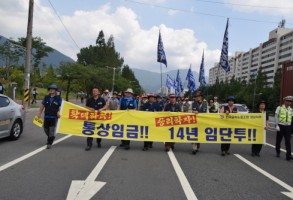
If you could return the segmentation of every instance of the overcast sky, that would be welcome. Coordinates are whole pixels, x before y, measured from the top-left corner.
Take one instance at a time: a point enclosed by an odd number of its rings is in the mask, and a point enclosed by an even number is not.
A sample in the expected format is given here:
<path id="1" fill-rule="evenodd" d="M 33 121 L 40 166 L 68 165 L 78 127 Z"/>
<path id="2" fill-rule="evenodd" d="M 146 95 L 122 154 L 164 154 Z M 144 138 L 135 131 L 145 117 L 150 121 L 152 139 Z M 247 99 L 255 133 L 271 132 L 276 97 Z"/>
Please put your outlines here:
<path id="1" fill-rule="evenodd" d="M 95 44 L 96 39 L 100 30 L 104 31 L 106 39 L 112 34 L 114 38 L 116 49 L 131 68 L 138 68 L 156 72 L 160 72 L 160 64 L 156 62 L 158 34 L 160 29 L 168 63 L 168 68 L 163 67 L 163 72 L 176 69 L 186 69 L 191 65 L 193 70 L 199 71 L 203 48 L 205 52 L 205 71 L 208 76 L 208 71 L 219 59 L 227 17 L 230 17 L 229 38 L 229 54 L 233 54 L 237 51 L 246 51 L 257 46 L 268 39 L 268 33 L 275 28 L 283 18 L 287 20 L 286 28 L 293 28 L 293 0 L 247 0 L 243 1 L 235 0 L 116 0 L 109 1 L 100 0 L 35 0 L 33 33 L 34 37 L 39 36 L 50 46 L 69 56 L 75 60 L 80 48 Z M 26 36 L 28 9 L 28 0 L 0 0 L 0 35 L 15 39 Z M 62 22 L 68 30 L 65 29 Z"/>

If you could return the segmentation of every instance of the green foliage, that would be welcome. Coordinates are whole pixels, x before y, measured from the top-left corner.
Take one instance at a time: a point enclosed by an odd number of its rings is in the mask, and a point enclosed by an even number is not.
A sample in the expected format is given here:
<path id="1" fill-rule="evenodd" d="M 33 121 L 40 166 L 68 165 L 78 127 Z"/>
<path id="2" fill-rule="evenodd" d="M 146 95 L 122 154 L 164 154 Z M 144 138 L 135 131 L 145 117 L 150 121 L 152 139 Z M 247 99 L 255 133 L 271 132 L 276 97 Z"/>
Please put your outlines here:
<path id="1" fill-rule="evenodd" d="M 24 49 L 16 44 L 14 44 L 12 40 L 8 40 L 1 45 L 0 46 L 0 59 L 4 61 L 5 63 L 5 69 L 2 74 L 3 74 L 3 78 L 7 79 L 8 80 L 10 79 L 10 75 L 9 70 L 10 72 L 10 67 L 14 65 L 17 65 L 20 57 L 24 55 Z"/>
<path id="2" fill-rule="evenodd" d="M 266 82 L 267 78 L 265 73 L 262 72 L 261 67 L 259 71 L 258 71 L 256 79 L 253 77 L 250 78 L 249 83 L 243 80 L 232 78 L 229 83 L 225 82 L 220 82 L 216 81 L 215 85 L 211 85 L 200 88 L 204 93 L 206 98 L 209 99 L 214 98 L 212 97 L 217 96 L 219 102 L 226 102 L 226 98 L 231 95 L 235 96 L 237 102 L 246 104 L 251 110 L 253 106 L 253 98 L 254 100 L 254 106 L 256 107 L 258 101 L 263 100 L 267 101 L 267 110 L 272 111 L 277 107 L 279 103 L 280 90 L 281 80 L 281 69 L 279 68 L 276 73 L 274 79 L 274 83 L 273 87 L 268 87 Z"/>
<path id="3" fill-rule="evenodd" d="M 50 47 L 46 46 L 46 44 L 47 43 L 43 42 L 43 39 L 39 37 L 36 37 L 32 38 L 32 48 L 33 48 L 32 52 L 33 60 L 33 69 L 30 71 L 32 72 L 31 77 L 31 84 L 35 86 L 42 83 L 42 79 L 40 69 L 40 65 L 41 59 L 48 56 L 48 53 L 52 52 L 54 50 Z M 18 44 L 24 47 L 26 47 L 26 38 L 18 38 Z"/>

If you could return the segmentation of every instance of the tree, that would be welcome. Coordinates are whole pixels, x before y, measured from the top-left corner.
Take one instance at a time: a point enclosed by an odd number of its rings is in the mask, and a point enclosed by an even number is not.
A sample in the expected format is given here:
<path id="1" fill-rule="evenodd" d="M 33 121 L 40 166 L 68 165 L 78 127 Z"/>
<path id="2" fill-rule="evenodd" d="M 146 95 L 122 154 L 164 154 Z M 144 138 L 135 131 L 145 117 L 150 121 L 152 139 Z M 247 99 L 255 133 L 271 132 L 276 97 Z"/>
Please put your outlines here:
<path id="1" fill-rule="evenodd" d="M 14 44 L 12 40 L 7 40 L 1 45 L 0 46 L 0 57 L 5 63 L 5 74 L 4 78 L 8 80 L 10 79 L 10 77 L 9 70 L 12 65 L 17 65 L 20 57 L 24 55 L 24 48 L 16 44 Z"/>
<path id="2" fill-rule="evenodd" d="M 46 44 L 41 37 L 35 37 L 33 38 L 32 39 L 32 54 L 34 63 L 33 66 L 31 79 L 31 83 L 34 85 L 41 82 L 40 65 L 42 58 L 49 56 L 47 55 L 54 50 L 50 47 L 46 46 Z M 26 47 L 26 38 L 18 38 L 18 44 L 24 47 Z"/>
<path id="3" fill-rule="evenodd" d="M 106 44 L 103 31 L 101 30 L 99 33 L 98 37 L 97 37 L 95 46 L 90 45 L 89 47 L 82 48 L 78 54 L 77 53 L 78 60 L 77 62 L 81 64 L 88 65 L 92 65 L 98 68 L 105 68 L 106 66 L 115 67 L 122 67 L 124 62 L 124 60 L 120 55 L 115 49 L 114 41 L 114 37 L 111 35 Z"/>

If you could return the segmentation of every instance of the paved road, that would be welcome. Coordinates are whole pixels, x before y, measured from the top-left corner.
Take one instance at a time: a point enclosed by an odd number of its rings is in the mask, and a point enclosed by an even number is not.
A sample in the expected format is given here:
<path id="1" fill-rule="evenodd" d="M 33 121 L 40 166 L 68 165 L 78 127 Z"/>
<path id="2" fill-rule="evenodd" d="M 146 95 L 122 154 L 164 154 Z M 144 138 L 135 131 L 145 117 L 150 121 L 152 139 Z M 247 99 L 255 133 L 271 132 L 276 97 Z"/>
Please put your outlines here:
<path id="1" fill-rule="evenodd" d="M 231 145 L 231 155 L 223 157 L 220 154 L 220 146 L 215 144 L 202 144 L 200 151 L 196 156 L 191 154 L 191 144 L 176 144 L 174 153 L 166 153 L 162 143 L 155 143 L 154 148 L 146 152 L 142 151 L 142 142 L 132 142 L 130 151 L 117 147 L 94 178 L 95 181 L 107 182 L 91 199 L 120 200 L 150 200 L 173 200 L 190 199 L 211 200 L 215 199 L 220 200 L 251 199 L 256 200 L 291 199 L 281 192 L 293 192 L 293 162 L 285 161 L 285 152 L 281 153 L 281 158 L 276 158 L 274 148 L 269 145 L 264 146 L 260 157 L 250 157 L 250 145 Z M 28 110 L 24 133 L 18 141 L 9 141 L 5 139 L 0 140 L 0 200 L 7 200 L 62 200 L 67 198 L 69 189 L 73 180 L 86 180 L 111 147 L 119 145 L 120 141 L 104 140 L 100 149 L 95 147 L 89 152 L 84 151 L 86 139 L 81 137 L 58 135 L 57 141 L 61 138 L 65 139 L 55 145 L 49 150 L 45 150 L 46 137 L 42 130 L 32 124 L 32 119 L 38 109 Z M 275 131 L 268 131 L 267 138 L 267 143 L 274 145 L 275 137 Z M 11 162 L 37 150 L 36 154 L 8 167 Z"/>

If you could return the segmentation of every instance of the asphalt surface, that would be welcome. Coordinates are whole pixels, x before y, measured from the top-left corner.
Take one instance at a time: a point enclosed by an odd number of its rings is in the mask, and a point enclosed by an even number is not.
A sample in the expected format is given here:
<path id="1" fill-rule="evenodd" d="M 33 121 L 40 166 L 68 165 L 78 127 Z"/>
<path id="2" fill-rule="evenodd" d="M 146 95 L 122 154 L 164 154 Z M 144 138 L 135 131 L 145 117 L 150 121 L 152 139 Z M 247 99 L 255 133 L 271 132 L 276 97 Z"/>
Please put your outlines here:
<path id="1" fill-rule="evenodd" d="M 164 152 L 164 145 L 160 143 L 154 143 L 154 147 L 146 152 L 142 151 L 143 142 L 131 142 L 131 149 L 127 151 L 119 147 L 120 141 L 110 140 L 102 140 L 102 149 L 94 146 L 91 151 L 85 152 L 86 138 L 72 136 L 56 144 L 51 150 L 44 149 L 32 156 L 3 170 L 1 168 L 12 161 L 43 147 L 46 143 L 46 137 L 42 129 L 32 124 L 32 120 L 38 109 L 30 109 L 27 114 L 24 132 L 18 141 L 11 141 L 4 139 L 0 139 L 0 200 L 61 200 L 66 199 L 70 187 L 73 180 L 85 180 L 111 146 L 118 146 L 95 179 L 107 183 L 91 199 L 120 200 L 150 200 L 176 200 L 187 199 L 186 195 L 182 186 L 172 164 L 168 153 Z M 274 200 L 291 199 L 280 192 L 290 192 L 274 180 L 279 180 L 293 188 L 293 161 L 285 161 L 285 152 L 281 152 L 281 158 L 276 158 L 274 148 L 268 145 L 263 146 L 260 157 L 254 157 L 250 155 L 252 145 L 231 145 L 230 151 L 231 155 L 223 157 L 220 154 L 220 144 L 202 144 L 199 152 L 195 155 L 191 155 L 191 144 L 175 144 L 174 154 L 195 196 L 201 200 L 228 200 L 233 199 Z M 240 155 L 275 178 L 273 181 L 238 158 L 235 154 Z M 275 145 L 275 131 L 267 131 L 267 143 Z M 56 141 L 61 138 L 66 135 L 58 135 Z M 284 140 L 281 146 L 284 150 Z"/>

